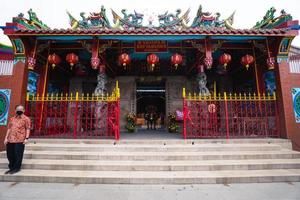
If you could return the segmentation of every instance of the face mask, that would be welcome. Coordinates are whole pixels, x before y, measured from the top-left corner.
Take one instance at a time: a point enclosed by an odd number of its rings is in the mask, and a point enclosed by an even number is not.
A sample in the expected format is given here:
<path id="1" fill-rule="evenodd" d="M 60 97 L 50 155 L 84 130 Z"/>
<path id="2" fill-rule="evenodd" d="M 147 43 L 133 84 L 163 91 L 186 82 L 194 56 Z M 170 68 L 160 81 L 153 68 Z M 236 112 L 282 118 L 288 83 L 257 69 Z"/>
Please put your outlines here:
<path id="1" fill-rule="evenodd" d="M 16 111 L 17 116 L 18 115 L 22 115 L 23 113 L 23 111 Z"/>

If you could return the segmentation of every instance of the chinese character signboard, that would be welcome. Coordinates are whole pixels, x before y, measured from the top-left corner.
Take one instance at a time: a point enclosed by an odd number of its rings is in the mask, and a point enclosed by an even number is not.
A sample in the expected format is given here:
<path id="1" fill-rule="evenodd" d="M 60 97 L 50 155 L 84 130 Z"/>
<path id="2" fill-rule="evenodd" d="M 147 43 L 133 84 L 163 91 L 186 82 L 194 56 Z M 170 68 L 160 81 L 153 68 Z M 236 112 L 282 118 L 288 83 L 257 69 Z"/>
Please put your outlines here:
<path id="1" fill-rule="evenodd" d="M 3 126 L 7 124 L 8 113 L 9 111 L 10 100 L 11 90 L 9 89 L 0 89 L 0 126 Z"/>
<path id="2" fill-rule="evenodd" d="M 295 116 L 296 123 L 300 123 L 300 88 L 292 88 L 292 95 L 293 101 L 293 105 Z"/>
<path id="3" fill-rule="evenodd" d="M 135 44 L 135 52 L 166 52 L 168 49 L 168 45 L 166 41 L 136 41 Z"/>

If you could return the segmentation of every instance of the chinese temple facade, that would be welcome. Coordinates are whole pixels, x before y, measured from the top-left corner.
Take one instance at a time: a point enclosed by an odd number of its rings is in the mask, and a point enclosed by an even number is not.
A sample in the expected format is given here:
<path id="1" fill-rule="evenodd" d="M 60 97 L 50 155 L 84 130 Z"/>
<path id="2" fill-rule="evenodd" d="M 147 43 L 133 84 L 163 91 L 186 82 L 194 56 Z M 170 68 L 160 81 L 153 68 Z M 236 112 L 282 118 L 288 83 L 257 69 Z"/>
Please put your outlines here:
<path id="1" fill-rule="evenodd" d="M 119 12 L 112 10 L 113 21 L 108 19 L 106 9 L 102 6 L 99 13 L 80 13 L 81 19 L 77 19 L 67 11 L 71 27 L 66 29 L 52 29 L 42 22 L 30 8 L 28 19 L 21 13 L 4 27 L 4 32 L 10 39 L 13 45 L 13 60 L 8 64 L 7 75 L 0 75 L 1 95 L 1 138 L 4 137 L 8 115 L 12 117 L 16 104 L 26 105 L 26 111 L 33 121 L 32 136 L 38 137 L 71 138 L 122 138 L 122 131 L 135 131 L 136 127 L 147 128 L 144 116 L 148 113 L 154 113 L 157 118 L 157 127 L 162 129 L 166 124 L 166 131 L 179 132 L 178 137 L 187 138 L 240 138 L 271 137 L 290 138 L 293 142 L 295 150 L 300 147 L 300 65 L 289 65 L 288 56 L 292 40 L 298 33 L 299 23 L 283 10 L 276 16 L 275 7 L 268 10 L 263 19 L 250 29 L 236 29 L 233 24 L 234 13 L 223 20 L 219 13 L 204 12 L 200 6 L 196 15 L 190 18 L 189 14 L 190 10 L 184 11 L 178 10 L 174 13 L 166 13 L 147 19 L 140 12 L 129 13 L 124 9 Z"/>

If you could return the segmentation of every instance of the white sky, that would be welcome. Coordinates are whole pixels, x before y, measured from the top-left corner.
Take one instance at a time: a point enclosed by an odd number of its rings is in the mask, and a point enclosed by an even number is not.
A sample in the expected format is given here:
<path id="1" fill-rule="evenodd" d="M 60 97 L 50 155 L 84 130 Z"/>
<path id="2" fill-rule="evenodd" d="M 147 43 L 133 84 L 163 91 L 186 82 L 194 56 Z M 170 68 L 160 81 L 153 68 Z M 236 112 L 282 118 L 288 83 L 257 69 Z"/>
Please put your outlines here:
<path id="1" fill-rule="evenodd" d="M 11 22 L 13 17 L 18 15 L 20 12 L 24 13 L 26 18 L 28 17 L 27 12 L 31 7 L 36 12 L 39 19 L 52 28 L 69 28 L 69 20 L 65 10 L 68 10 L 76 18 L 80 20 L 79 13 L 83 11 L 87 13 L 92 12 L 99 12 L 101 5 L 104 5 L 106 9 L 108 17 L 112 24 L 112 18 L 110 8 L 114 9 L 118 13 L 122 16 L 120 12 L 121 8 L 126 8 L 128 12 L 133 12 L 134 8 L 138 12 L 145 13 L 146 17 L 144 21 L 148 19 L 147 14 L 155 15 L 164 13 L 166 11 L 174 13 L 177 8 L 181 8 L 184 12 L 187 8 L 191 8 L 190 16 L 190 22 L 192 21 L 199 6 L 201 4 L 204 12 L 221 12 L 221 19 L 227 18 L 235 9 L 236 11 L 234 25 L 235 28 L 250 28 L 254 26 L 257 21 L 261 20 L 268 9 L 273 6 L 277 9 L 276 16 L 278 16 L 281 9 L 285 9 L 286 12 L 292 14 L 294 20 L 300 20 L 300 4 L 299 0 L 208 0 L 204 1 L 188 0 L 109 0 L 54 0 L 0 0 L 1 9 L 0 16 L 0 26 L 4 26 L 6 22 Z M 7 38 L 0 29 L 0 42 L 6 44 L 11 44 Z M 297 35 L 292 44 L 300 47 L 300 37 Z"/>

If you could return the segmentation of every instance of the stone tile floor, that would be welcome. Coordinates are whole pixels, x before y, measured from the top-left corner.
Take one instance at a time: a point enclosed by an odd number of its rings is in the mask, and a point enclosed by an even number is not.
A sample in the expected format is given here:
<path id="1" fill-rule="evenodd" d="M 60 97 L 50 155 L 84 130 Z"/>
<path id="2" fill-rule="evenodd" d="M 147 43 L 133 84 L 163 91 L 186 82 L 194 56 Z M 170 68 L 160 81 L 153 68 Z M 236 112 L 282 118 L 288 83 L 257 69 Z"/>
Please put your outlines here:
<path id="1" fill-rule="evenodd" d="M 184 185 L 132 185 L 88 184 L 35 183 L 26 183 L 0 182 L 0 200 L 55 200 L 59 200 L 63 199 L 70 200 L 77 200 L 81 199 L 86 200 L 125 200 L 129 199 L 136 200 L 173 200 L 177 199 L 192 200 L 277 200 L 300 200 L 300 182 L 274 183 L 232 184 L 225 185 L 221 184 Z"/>

